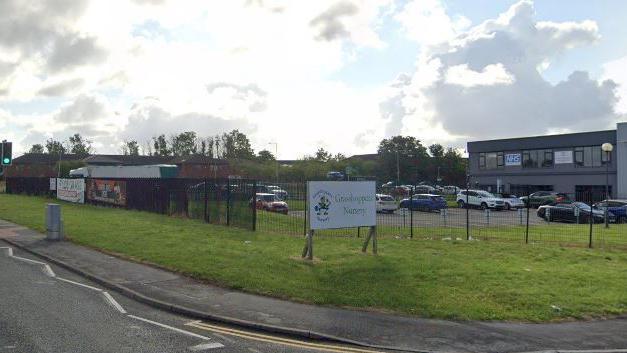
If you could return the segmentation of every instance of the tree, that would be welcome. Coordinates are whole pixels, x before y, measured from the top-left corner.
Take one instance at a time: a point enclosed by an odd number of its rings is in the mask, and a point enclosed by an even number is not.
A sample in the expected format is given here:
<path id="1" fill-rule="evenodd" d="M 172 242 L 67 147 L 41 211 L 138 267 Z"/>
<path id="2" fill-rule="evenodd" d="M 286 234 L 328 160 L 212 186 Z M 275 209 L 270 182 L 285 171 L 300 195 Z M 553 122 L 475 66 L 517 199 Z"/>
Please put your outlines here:
<path id="1" fill-rule="evenodd" d="M 46 141 L 46 142 L 45 146 L 48 154 L 58 155 L 61 154 L 65 154 L 66 150 L 62 143 L 62 142 L 54 140 L 51 138 Z"/>
<path id="2" fill-rule="evenodd" d="M 221 138 L 221 144 L 222 152 L 221 157 L 228 159 L 246 159 L 251 160 L 255 158 L 254 152 L 250 144 L 248 137 L 243 133 L 236 129 L 228 133 L 224 133 Z"/>
<path id="3" fill-rule="evenodd" d="M 274 155 L 269 151 L 265 149 L 260 151 L 259 151 L 257 155 L 257 160 L 261 162 L 275 161 L 276 159 Z"/>
<path id="4" fill-rule="evenodd" d="M 171 154 L 170 150 L 168 148 L 168 144 L 164 134 L 162 134 L 157 137 L 152 137 L 153 141 L 154 153 L 155 156 L 170 156 Z"/>
<path id="5" fill-rule="evenodd" d="M 444 156 L 445 150 L 444 152 L 444 147 L 441 145 L 436 143 L 429 146 L 429 151 L 431 156 L 435 158 L 441 158 Z"/>
<path id="6" fill-rule="evenodd" d="M 315 160 L 319 162 L 325 162 L 329 161 L 332 157 L 332 155 L 327 151 L 324 148 L 320 147 L 316 152 L 314 157 L 314 161 Z"/>
<path id="7" fill-rule="evenodd" d="M 139 155 L 139 145 L 137 141 L 136 140 L 132 140 L 130 141 L 126 141 L 123 143 L 122 150 L 122 154 L 127 155 Z"/>
<path id="8" fill-rule="evenodd" d="M 187 131 L 189 132 L 184 132 L 177 135 L 173 135 L 170 139 L 170 147 L 172 155 L 177 156 L 186 156 L 197 153 L 197 138 L 196 133 L 192 131 Z"/>
<path id="9" fill-rule="evenodd" d="M 28 153 L 37 153 L 39 154 L 44 153 L 44 146 L 41 144 L 33 144 L 30 149 Z"/>
<path id="10" fill-rule="evenodd" d="M 381 165 L 377 173 L 379 180 L 397 180 L 397 170 L 400 183 L 406 182 L 413 183 L 427 179 L 429 177 L 428 168 L 430 160 L 426 149 L 417 138 L 410 136 L 395 136 L 388 139 L 383 139 L 380 143 L 377 150 Z"/>
<path id="11" fill-rule="evenodd" d="M 77 133 L 69 138 L 70 146 L 71 144 L 70 152 L 77 155 L 82 156 L 87 156 L 92 153 L 91 141 L 87 140 L 84 140 L 80 134 Z"/>

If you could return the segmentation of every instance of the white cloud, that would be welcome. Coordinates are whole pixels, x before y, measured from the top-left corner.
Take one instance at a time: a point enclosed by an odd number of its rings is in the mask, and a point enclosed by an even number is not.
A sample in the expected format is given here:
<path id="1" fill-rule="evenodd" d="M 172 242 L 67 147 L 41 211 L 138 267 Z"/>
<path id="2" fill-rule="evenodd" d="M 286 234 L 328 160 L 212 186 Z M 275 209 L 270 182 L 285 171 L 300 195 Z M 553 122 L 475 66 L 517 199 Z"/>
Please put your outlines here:
<path id="1" fill-rule="evenodd" d="M 406 4 L 400 12 L 396 14 L 395 18 L 401 23 L 409 38 L 425 45 L 432 45 L 447 41 L 455 37 L 458 33 L 466 28 L 470 25 L 470 21 L 466 17 L 460 16 L 453 18 L 449 17 L 443 4 L 438 0 L 412 0 Z"/>
<path id="2" fill-rule="evenodd" d="M 616 110 L 622 114 L 627 115 L 627 56 L 615 60 L 607 63 L 603 65 L 603 76 L 605 80 L 610 79 L 614 81 L 619 85 L 617 89 L 619 100 L 616 106 Z"/>
<path id="3" fill-rule="evenodd" d="M 388 122 L 388 128 L 421 137 L 428 141 L 456 141 L 461 145 L 467 140 L 540 134 L 559 129 L 573 131 L 605 129 L 611 127 L 617 117 L 614 108 L 616 101 L 614 81 L 594 81 L 586 72 L 575 72 L 558 84 L 553 85 L 543 78 L 539 70 L 567 50 L 578 46 L 594 44 L 599 39 L 598 28 L 592 21 L 556 23 L 536 21 L 533 5 L 530 1 L 519 1 L 495 19 L 486 21 L 463 32 L 443 43 L 426 48 L 419 57 L 416 71 L 409 82 L 396 90 L 396 101 L 385 107 L 386 112 L 397 115 Z"/>

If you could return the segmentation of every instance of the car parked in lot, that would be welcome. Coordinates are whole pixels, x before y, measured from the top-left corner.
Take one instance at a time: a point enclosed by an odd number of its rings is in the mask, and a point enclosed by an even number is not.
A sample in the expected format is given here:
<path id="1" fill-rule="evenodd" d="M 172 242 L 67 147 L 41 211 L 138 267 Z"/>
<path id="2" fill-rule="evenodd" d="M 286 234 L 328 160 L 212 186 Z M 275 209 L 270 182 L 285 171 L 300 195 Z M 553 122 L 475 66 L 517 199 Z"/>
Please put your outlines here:
<path id="1" fill-rule="evenodd" d="M 516 196 L 508 193 L 496 193 L 495 196 L 503 199 L 505 203 L 505 209 L 507 210 L 514 209 L 525 208 L 525 203 Z"/>
<path id="2" fill-rule="evenodd" d="M 423 184 L 421 185 L 416 185 L 414 189 L 414 193 L 419 194 L 437 194 L 438 192 L 438 190 L 434 187 L 429 185 Z"/>
<path id="3" fill-rule="evenodd" d="M 266 192 L 274 194 L 280 199 L 283 200 L 287 200 L 287 199 L 289 196 L 288 192 L 284 190 L 277 186 L 271 185 L 269 186 L 267 186 L 268 191 Z"/>
<path id="4" fill-rule="evenodd" d="M 456 198 L 456 202 L 460 208 L 471 207 L 478 207 L 482 209 L 493 209 L 500 210 L 505 208 L 505 201 L 486 191 L 480 190 L 462 190 L 457 194 Z"/>
<path id="5" fill-rule="evenodd" d="M 280 200 L 275 194 L 269 193 L 257 193 L 255 200 L 255 207 L 260 210 L 263 210 L 271 212 L 275 212 L 284 214 L 288 214 L 289 209 L 288 204 L 284 201 Z M 252 199 L 249 204 L 252 206 Z"/>
<path id="6" fill-rule="evenodd" d="M 616 218 L 616 223 L 623 223 L 627 222 L 627 200 L 604 200 L 593 205 L 593 208 L 605 212 L 606 207 L 609 213 L 610 211 Z"/>
<path id="7" fill-rule="evenodd" d="M 538 207 L 543 205 L 547 205 L 553 203 L 559 203 L 571 201 L 570 200 L 567 194 L 550 191 L 538 191 L 526 196 L 520 197 L 520 200 L 524 202 L 526 206 L 528 203 L 530 207 Z"/>
<path id="8" fill-rule="evenodd" d="M 442 196 L 433 194 L 416 194 L 409 198 L 402 199 L 400 203 L 400 208 L 404 208 L 412 210 L 427 211 L 438 211 L 447 208 L 447 204 L 445 199 Z"/>
<path id="9" fill-rule="evenodd" d="M 385 213 L 392 213 L 398 209 L 398 206 L 395 199 L 391 195 L 381 194 L 376 194 L 376 212 Z"/>
<path id="10" fill-rule="evenodd" d="M 593 223 L 603 223 L 605 219 L 605 212 L 600 210 L 593 209 L 588 205 L 582 202 L 559 202 L 540 206 L 537 211 L 537 216 L 544 219 L 549 222 L 555 221 L 579 223 L 590 223 L 590 217 L 592 217 Z M 608 221 L 613 223 L 616 221 L 616 217 L 610 211 L 608 214 Z"/>
<path id="11" fill-rule="evenodd" d="M 442 189 L 442 194 L 449 195 L 455 195 L 461 191 L 461 190 L 459 187 L 450 185 L 448 186 L 444 186 Z"/>

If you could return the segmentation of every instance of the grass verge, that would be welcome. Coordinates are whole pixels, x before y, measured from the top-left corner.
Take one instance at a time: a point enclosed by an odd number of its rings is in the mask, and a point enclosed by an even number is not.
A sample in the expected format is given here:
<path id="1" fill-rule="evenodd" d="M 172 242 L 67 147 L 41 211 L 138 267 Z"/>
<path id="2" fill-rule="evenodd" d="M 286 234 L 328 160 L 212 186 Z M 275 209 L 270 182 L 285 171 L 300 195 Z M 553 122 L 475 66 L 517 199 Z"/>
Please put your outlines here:
<path id="1" fill-rule="evenodd" d="M 315 240 L 315 254 L 319 261 L 312 265 L 298 259 L 303 245 L 303 238 L 214 226 L 197 221 L 128 210 L 62 203 L 66 234 L 73 242 L 120 254 L 129 258 L 150 262 L 227 287 L 310 303 L 367 309 L 428 317 L 456 319 L 544 321 L 613 315 L 627 312 L 627 252 L 537 246 L 495 242 L 381 238 L 380 243 L 380 256 L 360 253 L 362 239 L 321 237 Z M 0 218 L 44 231 L 44 205 L 51 200 L 42 198 L 0 194 Z"/>

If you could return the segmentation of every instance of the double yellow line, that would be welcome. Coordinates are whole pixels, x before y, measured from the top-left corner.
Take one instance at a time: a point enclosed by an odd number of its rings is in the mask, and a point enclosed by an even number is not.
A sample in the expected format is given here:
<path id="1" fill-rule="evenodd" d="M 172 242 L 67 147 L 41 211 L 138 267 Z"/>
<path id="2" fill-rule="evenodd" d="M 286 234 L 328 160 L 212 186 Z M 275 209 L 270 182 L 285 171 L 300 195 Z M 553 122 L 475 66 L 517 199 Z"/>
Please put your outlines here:
<path id="1" fill-rule="evenodd" d="M 287 346 L 328 352 L 347 353 L 383 353 L 385 352 L 348 347 L 334 345 L 320 344 L 273 336 L 239 330 L 213 325 L 208 324 L 201 321 L 193 321 L 184 325 L 207 331 L 227 335 L 263 342 Z"/>

